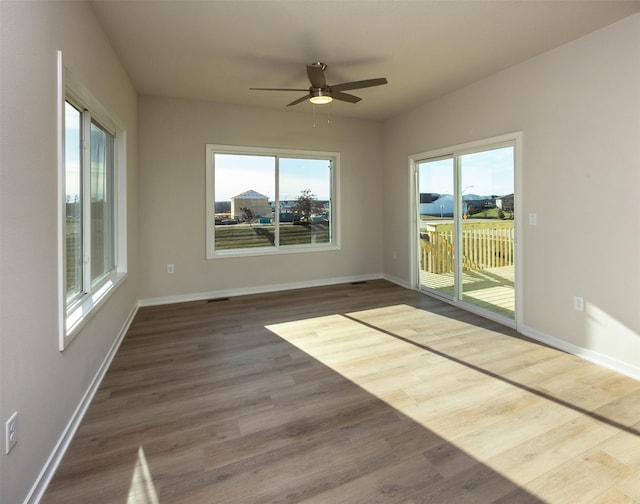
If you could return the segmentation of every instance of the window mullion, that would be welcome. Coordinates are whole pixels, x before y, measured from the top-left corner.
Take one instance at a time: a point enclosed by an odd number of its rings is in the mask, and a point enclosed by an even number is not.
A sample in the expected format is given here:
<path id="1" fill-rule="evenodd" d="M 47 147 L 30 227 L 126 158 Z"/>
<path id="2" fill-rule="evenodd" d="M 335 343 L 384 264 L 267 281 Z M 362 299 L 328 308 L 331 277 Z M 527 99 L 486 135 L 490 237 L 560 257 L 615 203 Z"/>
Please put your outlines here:
<path id="1" fill-rule="evenodd" d="M 274 220 L 274 244 L 276 248 L 279 248 L 280 244 L 279 206 L 280 197 L 279 194 L 279 174 L 280 156 L 275 155 L 275 185 Z"/>
<path id="2" fill-rule="evenodd" d="M 88 294 L 91 290 L 91 260 L 90 256 L 91 246 L 91 149 L 91 114 L 85 109 L 82 114 L 82 198 L 83 248 L 82 252 L 83 268 L 83 292 Z"/>

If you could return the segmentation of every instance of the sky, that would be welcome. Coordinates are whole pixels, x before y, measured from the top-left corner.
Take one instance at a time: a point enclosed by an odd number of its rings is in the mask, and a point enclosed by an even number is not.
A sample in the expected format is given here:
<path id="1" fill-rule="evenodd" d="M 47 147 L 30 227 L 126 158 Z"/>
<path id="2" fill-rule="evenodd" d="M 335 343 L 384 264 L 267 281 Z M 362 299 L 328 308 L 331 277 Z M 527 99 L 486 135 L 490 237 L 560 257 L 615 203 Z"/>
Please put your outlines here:
<path id="1" fill-rule="evenodd" d="M 64 153 L 66 202 L 78 201 L 82 192 L 81 163 L 82 150 L 81 135 L 81 112 L 69 103 L 65 101 L 64 134 L 65 149 Z M 90 142 L 91 146 L 90 159 L 91 171 L 90 176 L 91 182 L 90 186 L 91 198 L 103 199 L 110 197 L 107 180 L 110 175 L 106 153 L 113 150 L 113 137 L 104 131 L 102 127 L 92 120 L 90 128 Z"/>
<path id="2" fill-rule="evenodd" d="M 460 157 L 461 163 L 461 188 L 463 195 L 472 194 L 483 196 L 498 195 L 502 196 L 514 193 L 514 187 L 513 146 L 463 155 Z M 453 194 L 453 159 L 447 158 L 434 161 L 419 162 L 419 187 L 420 193 L 430 193 Z"/>
<path id="3" fill-rule="evenodd" d="M 215 201 L 228 201 L 233 197 L 252 189 L 268 197 L 270 202 L 275 199 L 275 157 L 264 155 L 215 154 Z M 320 200 L 330 200 L 331 173 L 329 160 L 296 158 L 286 158 L 280 157 L 279 164 L 280 193 L 279 197 L 281 201 L 297 199 L 301 192 L 308 189 Z"/>
<path id="4" fill-rule="evenodd" d="M 80 151 L 79 147 L 80 143 L 80 115 L 79 111 L 65 101 L 65 173 L 66 195 L 68 201 L 72 201 L 80 195 Z"/>
<path id="5" fill-rule="evenodd" d="M 229 201 L 232 197 L 249 190 L 254 190 L 269 197 L 270 202 L 275 199 L 275 160 L 274 156 L 216 154 L 215 175 L 215 201 Z M 512 194 L 514 190 L 513 173 L 513 147 L 506 147 L 461 156 L 462 171 L 461 188 L 465 194 L 474 194 L 482 196 Z M 280 200 L 295 200 L 303 190 L 309 189 L 320 200 L 330 200 L 331 177 L 328 160 L 280 158 Z M 66 161 L 66 184 L 67 198 L 72 201 L 79 190 L 79 153 L 77 147 L 79 140 L 79 118 L 74 109 L 67 109 L 65 119 Z M 421 193 L 453 194 L 453 161 L 449 158 L 419 163 L 419 188 Z"/>

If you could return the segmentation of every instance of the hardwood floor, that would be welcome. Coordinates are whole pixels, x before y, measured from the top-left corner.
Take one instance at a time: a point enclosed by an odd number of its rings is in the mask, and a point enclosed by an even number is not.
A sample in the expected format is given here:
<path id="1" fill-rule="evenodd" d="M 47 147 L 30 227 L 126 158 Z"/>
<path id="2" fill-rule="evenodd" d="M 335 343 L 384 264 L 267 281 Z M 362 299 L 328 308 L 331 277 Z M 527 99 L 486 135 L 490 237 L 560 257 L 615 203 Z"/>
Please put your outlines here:
<path id="1" fill-rule="evenodd" d="M 520 338 L 513 331 L 410 290 L 382 281 L 147 308 L 139 311 L 42 502 L 52 503 L 297 503 L 461 503 L 640 503 L 640 383 L 575 357 Z"/>

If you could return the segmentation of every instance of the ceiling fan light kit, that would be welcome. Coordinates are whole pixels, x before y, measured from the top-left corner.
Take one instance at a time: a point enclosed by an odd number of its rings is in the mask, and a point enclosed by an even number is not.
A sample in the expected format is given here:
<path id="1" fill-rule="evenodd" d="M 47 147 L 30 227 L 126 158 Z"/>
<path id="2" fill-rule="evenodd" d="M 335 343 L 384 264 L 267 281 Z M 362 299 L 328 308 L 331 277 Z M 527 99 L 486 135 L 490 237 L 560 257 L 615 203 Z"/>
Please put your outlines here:
<path id="1" fill-rule="evenodd" d="M 328 91 L 324 91 L 320 89 L 316 89 L 318 90 L 313 90 L 309 99 L 310 102 L 315 105 L 327 104 L 333 101 L 332 97 Z"/>
<path id="2" fill-rule="evenodd" d="M 387 84 L 388 82 L 386 78 L 380 78 L 348 82 L 331 86 L 327 85 L 324 73 L 327 65 L 318 61 L 307 66 L 307 73 L 311 86 L 307 89 L 273 88 L 250 88 L 250 90 L 283 91 L 304 91 L 308 93 L 304 96 L 295 100 L 286 106 L 291 106 L 308 100 L 315 105 L 319 105 L 331 103 L 334 99 L 351 103 L 356 103 L 362 100 L 358 97 L 342 91 L 348 90 L 359 89 Z"/>

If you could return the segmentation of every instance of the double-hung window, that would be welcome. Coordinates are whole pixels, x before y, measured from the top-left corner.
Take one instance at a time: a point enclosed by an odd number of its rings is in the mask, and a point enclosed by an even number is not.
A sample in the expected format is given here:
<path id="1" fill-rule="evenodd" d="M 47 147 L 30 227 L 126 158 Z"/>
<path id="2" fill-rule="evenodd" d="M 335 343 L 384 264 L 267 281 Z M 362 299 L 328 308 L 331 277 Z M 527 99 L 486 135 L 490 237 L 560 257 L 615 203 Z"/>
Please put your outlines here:
<path id="1" fill-rule="evenodd" d="M 88 110 L 82 110 L 71 102 L 65 101 L 65 179 L 66 299 L 67 306 L 71 308 L 87 294 L 92 292 L 116 269 L 115 256 L 115 206 L 114 133 L 94 119 Z"/>
<path id="2" fill-rule="evenodd" d="M 88 318 L 108 296 L 110 292 L 125 276 L 124 229 L 124 210 L 118 202 L 123 202 L 124 134 L 86 90 L 76 83 L 73 87 L 64 86 L 60 116 L 61 137 L 60 188 L 61 196 L 60 229 L 61 308 L 60 349 L 64 348 Z M 67 72 L 67 79 L 73 80 Z"/>
<path id="3" fill-rule="evenodd" d="M 339 153 L 207 145 L 207 257 L 212 258 L 233 255 L 255 255 L 300 252 L 337 248 L 336 207 Z"/>

